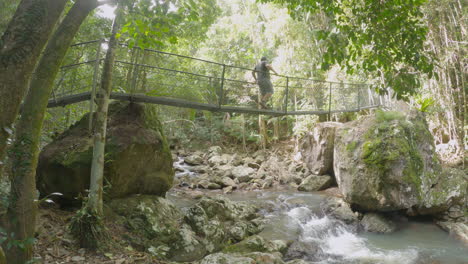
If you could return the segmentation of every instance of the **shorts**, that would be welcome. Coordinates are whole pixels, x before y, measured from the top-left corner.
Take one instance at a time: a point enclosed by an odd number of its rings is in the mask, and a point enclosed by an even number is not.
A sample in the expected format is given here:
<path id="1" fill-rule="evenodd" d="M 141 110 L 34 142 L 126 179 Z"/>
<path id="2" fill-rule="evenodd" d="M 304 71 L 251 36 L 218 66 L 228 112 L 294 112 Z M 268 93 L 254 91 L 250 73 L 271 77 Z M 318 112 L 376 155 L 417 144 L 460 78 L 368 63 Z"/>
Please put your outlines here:
<path id="1" fill-rule="evenodd" d="M 270 80 L 269 79 L 265 79 L 265 80 L 258 81 L 259 89 L 260 87 L 260 92 L 262 96 L 269 93 L 273 94 L 274 90 L 273 91 L 273 86 Z"/>

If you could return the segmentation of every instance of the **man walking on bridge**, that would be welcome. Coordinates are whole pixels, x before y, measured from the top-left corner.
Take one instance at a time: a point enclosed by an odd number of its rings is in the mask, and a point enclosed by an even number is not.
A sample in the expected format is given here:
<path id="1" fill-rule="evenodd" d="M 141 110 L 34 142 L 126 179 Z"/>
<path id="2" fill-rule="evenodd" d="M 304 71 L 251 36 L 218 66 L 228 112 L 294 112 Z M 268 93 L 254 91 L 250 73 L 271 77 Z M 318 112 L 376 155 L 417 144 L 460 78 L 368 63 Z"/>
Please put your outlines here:
<path id="1" fill-rule="evenodd" d="M 267 108 L 265 104 L 267 100 L 271 97 L 274 92 L 270 77 L 270 70 L 277 74 L 278 74 L 268 62 L 266 57 L 262 57 L 260 62 L 257 64 L 252 72 L 252 74 L 258 85 L 260 90 L 261 97 L 258 102 L 263 108 Z"/>

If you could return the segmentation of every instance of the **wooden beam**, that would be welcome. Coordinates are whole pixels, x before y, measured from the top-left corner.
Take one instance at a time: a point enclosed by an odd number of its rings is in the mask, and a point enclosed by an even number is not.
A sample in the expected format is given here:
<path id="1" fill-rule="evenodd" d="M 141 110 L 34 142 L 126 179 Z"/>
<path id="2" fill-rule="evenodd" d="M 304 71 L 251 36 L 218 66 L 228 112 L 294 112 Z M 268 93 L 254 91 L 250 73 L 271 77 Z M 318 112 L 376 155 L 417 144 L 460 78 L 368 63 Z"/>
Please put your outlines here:
<path id="1" fill-rule="evenodd" d="M 67 105 L 76 103 L 84 101 L 90 100 L 91 96 L 91 92 L 87 92 L 83 93 L 65 96 L 55 99 L 49 100 L 47 108 L 51 108 L 58 107 L 62 106 L 62 107 Z"/>
<path id="2" fill-rule="evenodd" d="M 192 102 L 184 99 L 163 97 L 148 96 L 143 94 L 135 94 L 117 93 L 113 92 L 110 96 L 111 99 L 118 100 L 142 103 L 147 103 L 163 105 L 186 108 L 210 111 L 215 112 L 229 112 L 251 114 L 258 114 L 274 116 L 291 115 L 321 115 L 329 113 L 329 111 L 323 110 L 288 111 L 288 112 L 270 109 L 258 109 L 245 107 L 231 106 L 225 106 L 219 107 L 218 105 L 195 102 Z M 78 94 L 66 96 L 60 98 L 49 100 L 48 108 L 63 106 L 88 100 L 92 97 L 90 92 L 86 92 Z M 370 106 L 346 110 L 334 110 L 330 113 L 357 112 L 361 110 L 375 108 L 379 107 L 379 105 L 374 105 Z"/>

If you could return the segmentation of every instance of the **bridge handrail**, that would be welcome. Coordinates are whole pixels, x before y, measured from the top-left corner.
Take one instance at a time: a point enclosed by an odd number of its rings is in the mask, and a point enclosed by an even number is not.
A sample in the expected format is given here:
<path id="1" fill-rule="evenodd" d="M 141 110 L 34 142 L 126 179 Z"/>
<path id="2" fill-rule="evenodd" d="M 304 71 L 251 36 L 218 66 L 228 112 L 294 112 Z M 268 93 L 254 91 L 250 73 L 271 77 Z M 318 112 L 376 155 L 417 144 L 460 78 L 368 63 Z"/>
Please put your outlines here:
<path id="1" fill-rule="evenodd" d="M 249 71 L 253 71 L 253 68 L 249 68 L 245 67 L 226 64 L 221 63 L 207 60 L 189 56 L 183 55 L 167 52 L 151 49 L 143 49 L 141 50 L 157 53 L 178 57 L 195 60 L 212 64 L 220 66 L 239 69 Z M 311 81 L 317 82 L 337 84 L 354 85 L 365 85 L 369 86 L 371 84 L 365 83 L 343 82 L 329 81 L 310 78 L 290 76 L 278 74 L 271 73 L 271 75 L 277 76 L 279 77 L 293 79 Z M 98 39 L 100 40 L 95 40 L 84 42 L 76 43 L 71 45 L 71 47 L 83 45 L 100 42 L 106 42 L 106 39 Z M 130 45 L 123 43 L 119 43 L 119 45 L 128 47 Z M 142 49 L 139 47 L 134 45 L 133 49 Z M 70 65 L 66 65 L 61 67 L 63 68 Z M 88 62 L 93 62 L 92 60 Z"/>

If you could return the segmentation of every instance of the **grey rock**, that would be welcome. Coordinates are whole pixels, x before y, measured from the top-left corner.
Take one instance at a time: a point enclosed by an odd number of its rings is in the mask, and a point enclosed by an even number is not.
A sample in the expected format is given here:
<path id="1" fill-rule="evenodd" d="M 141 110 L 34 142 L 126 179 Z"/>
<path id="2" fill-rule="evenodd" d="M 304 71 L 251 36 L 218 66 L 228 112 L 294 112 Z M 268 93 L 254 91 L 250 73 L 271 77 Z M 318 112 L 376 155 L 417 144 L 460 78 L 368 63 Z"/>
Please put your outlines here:
<path id="1" fill-rule="evenodd" d="M 438 221 L 437 224 L 439 226 L 444 230 L 448 232 L 454 237 L 461 241 L 464 245 L 468 247 L 468 227 L 467 223 L 461 222 L 442 221 Z"/>
<path id="2" fill-rule="evenodd" d="M 238 186 L 237 185 L 234 180 L 228 177 L 223 177 L 221 180 L 221 185 L 224 187 L 229 186 L 234 187 Z"/>
<path id="3" fill-rule="evenodd" d="M 317 123 L 314 128 L 301 139 L 301 154 L 304 161 L 311 173 L 318 175 L 328 174 L 332 173 L 333 167 L 333 155 L 335 130 L 343 125 L 342 123 L 332 122 L 326 122 L 322 123 Z"/>
<path id="4" fill-rule="evenodd" d="M 247 182 L 251 180 L 256 171 L 253 169 L 249 167 L 242 166 L 238 166 L 233 168 L 232 173 L 233 177 L 239 180 L 239 182 Z"/>
<path id="5" fill-rule="evenodd" d="M 203 164 L 204 161 L 201 155 L 195 154 L 193 154 L 189 156 L 184 158 L 184 162 L 190 165 L 199 165 Z"/>
<path id="6" fill-rule="evenodd" d="M 382 233 L 391 233 L 395 231 L 396 231 L 397 227 L 395 223 L 389 219 L 382 215 L 377 213 L 366 213 L 363 217 L 360 222 L 364 229 L 365 230 L 369 232 Z"/>
<path id="7" fill-rule="evenodd" d="M 227 164 L 231 161 L 232 157 L 232 156 L 227 154 L 223 154 L 221 155 L 215 155 L 209 158 L 208 163 L 211 166 L 223 165 Z"/>
<path id="8" fill-rule="evenodd" d="M 198 188 L 207 189 L 209 188 L 207 187 L 211 184 L 210 183 L 209 181 L 204 179 L 205 180 L 200 180 L 197 185 Z"/>
<path id="9" fill-rule="evenodd" d="M 206 256 L 200 263 L 201 264 L 256 264 L 256 262 L 251 258 L 239 256 L 237 256 L 230 254 L 220 253 L 217 253 Z"/>
<path id="10" fill-rule="evenodd" d="M 218 189 L 222 189 L 222 186 L 216 183 L 212 182 L 210 182 L 207 187 L 208 189 L 213 190 Z"/>
<path id="11" fill-rule="evenodd" d="M 220 155 L 222 152 L 222 148 L 219 146 L 213 146 L 208 149 L 208 154 L 210 157 L 216 155 Z"/>
<path id="12" fill-rule="evenodd" d="M 163 129 L 158 122 L 147 122 L 145 114 L 145 106 L 140 104 L 114 101 L 109 106 L 109 111 L 107 129 L 104 176 L 106 180 L 106 198 L 115 198 L 124 197 L 134 194 L 147 194 L 163 196 L 172 187 L 174 175 L 172 155 L 167 142 L 163 133 Z M 37 178 L 37 187 L 43 196 L 56 192 L 63 193 L 59 200 L 67 203 L 75 203 L 79 195 L 86 196 L 86 191 L 89 187 L 91 166 L 93 150 L 93 141 L 88 132 L 89 113 L 41 150 L 36 174 Z"/>
<path id="13" fill-rule="evenodd" d="M 310 264 L 312 263 L 301 259 L 296 259 L 294 260 L 292 260 L 285 263 L 287 264 Z"/>
<path id="14" fill-rule="evenodd" d="M 327 175 L 318 176 L 316 175 L 310 175 L 302 181 L 298 188 L 299 191 L 311 192 L 314 191 L 319 191 L 327 188 L 332 184 L 333 180 L 331 176 Z"/>
<path id="15" fill-rule="evenodd" d="M 224 188 L 223 187 L 223 192 L 224 194 L 228 194 L 232 193 L 233 189 L 233 187 L 232 186 L 228 186 Z"/>
<path id="16" fill-rule="evenodd" d="M 407 115 L 399 112 L 388 112 L 378 111 L 375 115 L 364 117 L 356 121 L 350 122 L 337 129 L 335 133 L 334 156 L 334 169 L 336 180 L 345 200 L 360 210 L 369 211 L 394 211 L 411 209 L 414 214 L 429 214 L 436 215 L 447 210 L 454 203 L 467 196 L 468 182 L 463 179 L 463 173 L 442 170 L 440 163 L 435 152 L 434 141 L 423 114 L 416 112 L 412 112 Z"/>
<path id="17" fill-rule="evenodd" d="M 285 255 L 287 259 L 310 259 L 319 252 L 319 246 L 315 243 L 310 242 L 310 243 L 303 242 L 299 241 L 294 241 L 288 249 Z M 291 262 L 294 263 L 296 262 Z"/>
<path id="18" fill-rule="evenodd" d="M 334 218 L 341 220 L 347 224 L 351 224 L 356 225 L 359 221 L 359 213 L 353 212 L 349 204 L 340 198 L 334 197 L 329 197 L 322 202 L 320 206 L 324 212 Z"/>

